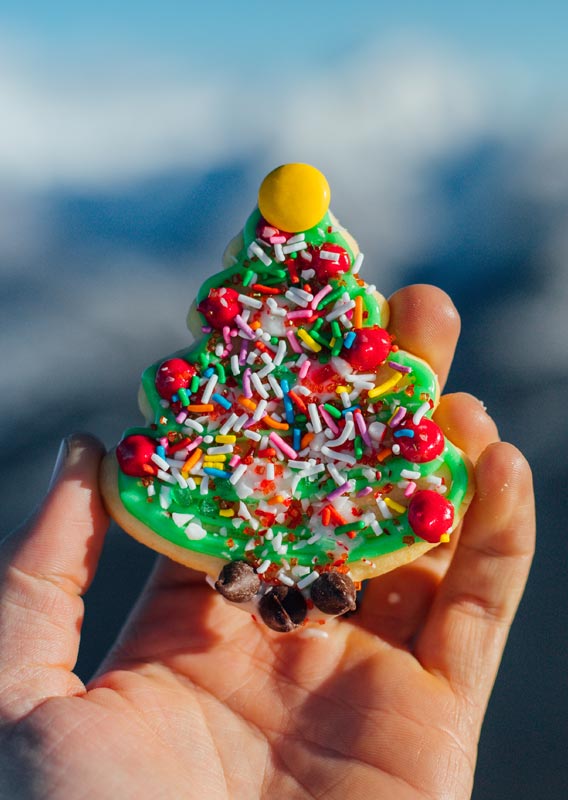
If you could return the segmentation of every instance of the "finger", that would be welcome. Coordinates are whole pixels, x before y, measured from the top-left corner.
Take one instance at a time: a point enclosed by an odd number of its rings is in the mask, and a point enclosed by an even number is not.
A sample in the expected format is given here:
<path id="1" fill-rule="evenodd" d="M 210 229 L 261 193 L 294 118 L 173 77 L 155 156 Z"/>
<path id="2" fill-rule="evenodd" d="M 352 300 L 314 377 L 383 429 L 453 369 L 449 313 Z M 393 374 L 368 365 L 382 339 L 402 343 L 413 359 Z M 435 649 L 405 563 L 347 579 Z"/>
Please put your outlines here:
<path id="1" fill-rule="evenodd" d="M 413 640 L 425 619 L 438 586 L 447 569 L 458 541 L 459 533 L 456 529 L 449 542 L 433 549 L 414 562 L 369 582 L 362 602 L 359 616 L 361 623 L 378 635 L 395 644 L 406 645 Z M 457 393 L 442 397 L 434 418 L 447 436 L 474 462 L 488 445 L 499 438 L 496 425 L 477 398 L 465 393 Z"/>
<path id="2" fill-rule="evenodd" d="M 389 299 L 390 316 L 389 329 L 394 336 L 399 347 L 410 352 L 426 361 L 438 376 L 441 391 L 446 382 L 460 331 L 460 317 L 452 301 L 446 293 L 434 286 L 423 284 L 418 284 L 403 288 L 392 295 Z"/>
<path id="3" fill-rule="evenodd" d="M 439 591 L 423 630 L 416 643 L 416 655 L 426 669 L 443 676 L 459 691 L 474 699 L 482 712 L 488 698 L 502 655 L 509 629 L 525 585 L 534 550 L 535 524 L 532 480 L 529 466 L 517 449 L 507 443 L 496 443 L 489 446 L 479 459 L 476 471 L 476 494 L 464 521 L 461 538 L 453 560 Z"/>
<path id="4" fill-rule="evenodd" d="M 83 611 L 81 596 L 87 589 L 94 575 L 108 522 L 98 490 L 98 471 L 104 448 L 96 439 L 87 435 L 75 435 L 63 442 L 47 496 L 32 519 L 5 541 L 0 549 L 0 557 L 3 567 L 0 598 L 0 707 L 31 707 L 45 697 L 77 691 L 81 683 L 71 673 L 77 657 Z"/>

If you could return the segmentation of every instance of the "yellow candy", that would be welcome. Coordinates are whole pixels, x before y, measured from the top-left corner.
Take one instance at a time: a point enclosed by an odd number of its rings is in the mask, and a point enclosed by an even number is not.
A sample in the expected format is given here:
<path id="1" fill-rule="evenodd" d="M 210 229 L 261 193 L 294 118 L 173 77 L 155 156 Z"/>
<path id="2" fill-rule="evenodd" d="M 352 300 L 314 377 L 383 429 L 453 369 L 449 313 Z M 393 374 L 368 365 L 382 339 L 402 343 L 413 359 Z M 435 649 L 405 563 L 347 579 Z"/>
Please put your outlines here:
<path id="1" fill-rule="evenodd" d="M 270 224 L 283 231 L 290 232 L 300 232 L 308 229 L 319 223 L 328 210 L 330 202 L 330 188 L 326 178 L 321 172 L 311 165 L 299 163 L 293 163 L 280 166 L 267 175 L 260 186 L 258 203 L 261 214 Z"/>

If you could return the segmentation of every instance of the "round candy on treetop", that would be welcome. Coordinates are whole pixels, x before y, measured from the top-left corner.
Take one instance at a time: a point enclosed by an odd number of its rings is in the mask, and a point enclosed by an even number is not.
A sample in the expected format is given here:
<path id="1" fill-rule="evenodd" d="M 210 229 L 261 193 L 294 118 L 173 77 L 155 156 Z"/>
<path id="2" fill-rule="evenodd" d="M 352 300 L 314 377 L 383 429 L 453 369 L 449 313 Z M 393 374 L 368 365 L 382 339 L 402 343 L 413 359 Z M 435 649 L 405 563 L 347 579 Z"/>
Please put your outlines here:
<path id="1" fill-rule="evenodd" d="M 151 460 L 155 450 L 156 442 L 147 436 L 140 434 L 133 434 L 123 439 L 118 445 L 116 449 L 116 455 L 120 469 L 124 473 L 130 476 L 137 477 L 146 477 L 157 474 L 157 470 Z"/>
<path id="2" fill-rule="evenodd" d="M 411 416 L 400 423 L 397 429 L 412 431 L 414 435 L 397 437 L 395 441 L 400 447 L 400 456 L 414 463 L 423 463 L 431 461 L 443 452 L 445 443 L 443 433 L 437 424 L 432 419 L 424 418 L 416 425 L 412 420 Z"/>
<path id="3" fill-rule="evenodd" d="M 314 247 L 310 247 L 306 250 L 312 257 L 308 266 L 315 270 L 317 278 L 322 282 L 334 277 L 341 273 L 346 272 L 350 269 L 351 263 L 351 259 L 348 252 L 341 245 L 333 243 L 327 243 L 320 248 Z M 333 256 L 332 258 L 326 258 L 324 254 L 329 254 Z"/>
<path id="4" fill-rule="evenodd" d="M 301 163 L 292 163 L 280 166 L 268 174 L 264 179 L 259 190 L 258 203 L 261 214 L 271 225 L 283 231 L 300 232 L 310 229 L 324 217 L 329 207 L 331 194 L 329 185 L 324 175 L 313 166 Z"/>
<path id="5" fill-rule="evenodd" d="M 197 370 L 193 365 L 181 358 L 173 358 L 165 361 L 159 366 L 156 373 L 155 384 L 159 395 L 164 399 L 169 400 L 181 389 L 187 389 L 193 376 L 197 374 Z"/>
<path id="6" fill-rule="evenodd" d="M 391 350 L 392 344 L 391 338 L 387 330 L 374 325 L 374 327 L 353 329 L 356 337 L 350 348 L 344 348 L 342 355 L 355 370 L 363 371 L 374 370 L 385 362 Z"/>
<path id="7" fill-rule="evenodd" d="M 438 543 L 443 535 L 449 531 L 454 519 L 454 506 L 444 497 L 433 490 L 419 490 L 413 495 L 409 505 L 408 514 L 408 521 L 414 533 L 421 538 L 431 543 Z"/>
<path id="8" fill-rule="evenodd" d="M 208 297 L 203 300 L 198 306 L 198 310 L 203 314 L 210 326 L 218 330 L 222 330 L 226 325 L 231 326 L 236 316 L 242 313 L 243 309 L 241 302 L 238 299 L 238 292 L 230 287 L 212 287 L 209 292 Z"/>

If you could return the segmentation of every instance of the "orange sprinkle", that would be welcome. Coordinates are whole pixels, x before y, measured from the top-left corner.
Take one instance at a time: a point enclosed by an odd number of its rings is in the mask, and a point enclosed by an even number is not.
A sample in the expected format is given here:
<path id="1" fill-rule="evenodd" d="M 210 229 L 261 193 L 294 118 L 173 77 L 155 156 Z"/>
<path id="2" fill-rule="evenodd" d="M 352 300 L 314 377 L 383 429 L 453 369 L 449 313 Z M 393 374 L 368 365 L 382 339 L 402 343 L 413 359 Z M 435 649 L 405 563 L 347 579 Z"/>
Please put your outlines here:
<path id="1" fill-rule="evenodd" d="M 281 495 L 275 495 L 274 497 L 268 500 L 268 504 L 270 505 L 274 505 L 279 504 L 284 502 L 285 498 Z"/>
<path id="2" fill-rule="evenodd" d="M 185 477 L 189 474 L 191 470 L 197 463 L 202 455 L 203 451 L 198 447 L 185 462 L 181 470 L 181 474 Z"/>
<path id="3" fill-rule="evenodd" d="M 301 441 L 301 449 L 303 449 L 309 445 L 309 444 L 313 439 L 315 435 L 313 432 L 307 432 L 303 437 Z"/>
<path id="4" fill-rule="evenodd" d="M 252 285 L 252 289 L 262 293 L 276 295 L 281 294 L 281 291 L 277 288 L 265 286 L 266 285 L 256 283 Z"/>
<path id="5" fill-rule="evenodd" d="M 363 301 L 361 295 L 357 295 L 355 298 L 355 306 L 353 314 L 353 327 L 357 329 L 361 328 L 363 324 Z"/>
<path id="6" fill-rule="evenodd" d="M 252 322 L 249 327 L 253 330 L 255 330 L 259 328 L 260 326 L 260 321 L 256 320 Z"/>
<path id="7" fill-rule="evenodd" d="M 271 416 L 267 415 L 263 417 L 263 421 L 269 426 L 276 429 L 283 430 L 289 430 L 289 424 L 287 423 L 280 422 L 274 419 Z"/>
<path id="8" fill-rule="evenodd" d="M 186 408 L 187 411 L 194 412 L 210 412 L 214 411 L 214 404 L 196 404 L 194 405 L 188 405 Z"/>
<path id="9" fill-rule="evenodd" d="M 342 525 L 347 524 L 346 520 L 344 519 L 334 507 L 329 505 L 331 518 L 334 523 L 338 525 Z"/>
<path id="10" fill-rule="evenodd" d="M 381 462 L 385 460 L 386 458 L 392 454 L 392 452 L 389 448 L 385 448 L 378 453 L 377 457 L 377 461 Z"/>
<path id="11" fill-rule="evenodd" d="M 257 404 L 252 400 L 241 395 L 237 400 L 238 403 L 244 407 L 250 410 L 256 410 Z"/>
<path id="12" fill-rule="evenodd" d="M 324 527 L 329 525 L 331 520 L 331 508 L 330 506 L 326 506 L 322 511 L 321 518 L 321 522 Z"/>
<path id="13" fill-rule="evenodd" d="M 306 405 L 302 398 L 296 394 L 292 389 L 288 393 L 290 398 L 292 399 L 301 412 L 306 413 L 308 410 Z"/>

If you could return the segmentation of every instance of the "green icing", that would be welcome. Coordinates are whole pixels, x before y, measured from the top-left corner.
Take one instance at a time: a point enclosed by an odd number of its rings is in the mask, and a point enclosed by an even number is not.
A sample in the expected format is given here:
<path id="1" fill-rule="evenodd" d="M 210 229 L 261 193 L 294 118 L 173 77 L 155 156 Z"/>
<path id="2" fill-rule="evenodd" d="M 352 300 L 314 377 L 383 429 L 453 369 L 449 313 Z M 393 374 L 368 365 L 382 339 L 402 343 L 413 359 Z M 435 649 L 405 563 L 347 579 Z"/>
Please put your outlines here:
<path id="1" fill-rule="evenodd" d="M 194 489 L 171 486 L 167 509 L 162 507 L 159 498 L 161 482 L 156 480 L 156 495 L 149 499 L 144 480 L 126 475 L 119 470 L 119 490 L 122 501 L 128 511 L 162 537 L 179 546 L 226 559 L 247 558 L 245 547 L 255 533 L 247 520 L 219 516 L 219 506 L 236 509 L 240 500 L 236 488 L 226 479 L 212 479 L 208 495 L 202 495 L 198 486 Z M 412 414 L 427 400 L 437 401 L 437 382 L 434 373 L 424 362 L 401 350 L 391 353 L 389 360 L 411 369 L 392 389 L 377 399 L 369 400 L 375 411 L 371 418 L 387 424 L 395 404 L 401 403 Z M 257 282 L 281 287 L 283 292 L 293 284 L 285 281 L 288 272 L 275 262 L 269 267 L 246 255 L 261 215 L 256 209 L 246 222 L 243 232 L 244 243 L 235 264 L 208 279 L 198 291 L 198 303 L 206 298 L 213 287 L 232 286 L 244 294 L 251 294 L 251 270 L 258 275 Z M 247 555 L 279 563 L 294 558 L 299 565 L 311 566 L 315 556 L 322 565 L 344 553 L 333 531 L 311 544 L 306 543 L 313 536 L 307 512 L 302 514 L 285 554 L 274 552 L 271 541 L 265 540 Z M 348 543 L 348 562 L 365 558 L 370 560 L 405 547 L 416 538 L 408 524 L 407 513 L 403 513 L 388 520 L 379 520 L 381 535 L 366 526 Z M 195 433 L 176 420 L 180 407 L 163 406 L 155 386 L 155 376 L 161 361 L 146 369 L 142 377 L 142 387 L 154 415 L 151 428 L 131 428 L 124 436 L 140 433 L 156 438 L 179 435 L 195 437 Z M 468 472 L 460 452 L 447 440 L 443 453 L 433 461 L 419 465 L 422 478 L 444 468 L 449 475 L 446 497 L 457 510 L 465 498 L 468 484 Z M 205 335 L 191 347 L 173 354 L 195 364 L 201 372 L 211 365 L 219 376 L 217 391 L 225 391 L 227 379 L 242 392 L 242 374 L 233 377 L 228 358 L 217 358 L 211 345 L 223 341 L 215 330 L 210 336 Z M 352 495 L 369 485 L 375 490 L 400 482 L 402 470 L 414 470 L 417 466 L 398 456 L 389 456 L 383 464 L 376 463 L 376 451 L 372 467 L 381 471 L 380 479 L 372 480 L 363 473 L 371 464 L 337 465 L 355 483 Z M 375 296 L 349 271 L 329 280 L 332 291 L 322 303 L 329 310 L 330 302 L 346 291 L 352 299 L 361 294 L 365 313 L 364 327 L 381 326 L 380 306 Z M 323 220 L 305 233 L 305 240 L 314 247 L 333 242 L 346 249 L 353 262 L 355 253 L 327 213 Z M 321 323 L 306 323 L 306 329 L 322 348 L 316 359 L 323 364 L 340 351 L 337 339 L 339 324 Z M 319 475 L 313 479 L 303 477 L 296 486 L 294 497 L 312 499 L 316 492 L 320 500 L 337 487 L 333 479 L 318 484 Z M 189 540 L 184 530 L 173 521 L 172 513 L 194 514 L 194 520 L 207 529 L 209 535 L 199 540 Z M 288 380 L 291 389 L 297 381 L 297 354 L 288 350 L 285 361 L 271 373 L 278 383 Z M 290 444 L 293 426 L 299 428 L 303 437 L 309 417 L 296 411 L 295 422 L 288 432 L 277 431 Z M 276 540 L 280 532 L 285 542 L 291 528 L 273 521 L 270 526 Z M 201 388 L 195 395 L 189 387 L 186 395 L 179 394 L 184 403 L 200 402 Z M 369 454 L 369 449 L 358 435 L 354 446 L 357 453 Z M 342 410 L 341 399 L 337 396 L 328 400 L 336 410 L 335 419 Z M 250 513 L 254 514 L 259 499 L 244 500 Z M 256 426 L 258 434 L 268 436 L 274 429 Z M 237 435 L 237 445 L 250 444 L 240 431 Z M 225 420 L 230 413 L 217 407 Z M 310 264 L 304 261 L 301 267 L 308 270 Z M 271 336 L 271 342 L 278 343 L 278 337 Z M 367 395 L 364 390 L 356 403 Z M 377 385 L 386 378 L 378 376 Z M 431 408 L 424 416 L 432 417 Z M 262 523 L 259 530 L 269 527 Z M 239 414 L 246 410 L 238 406 Z"/>

